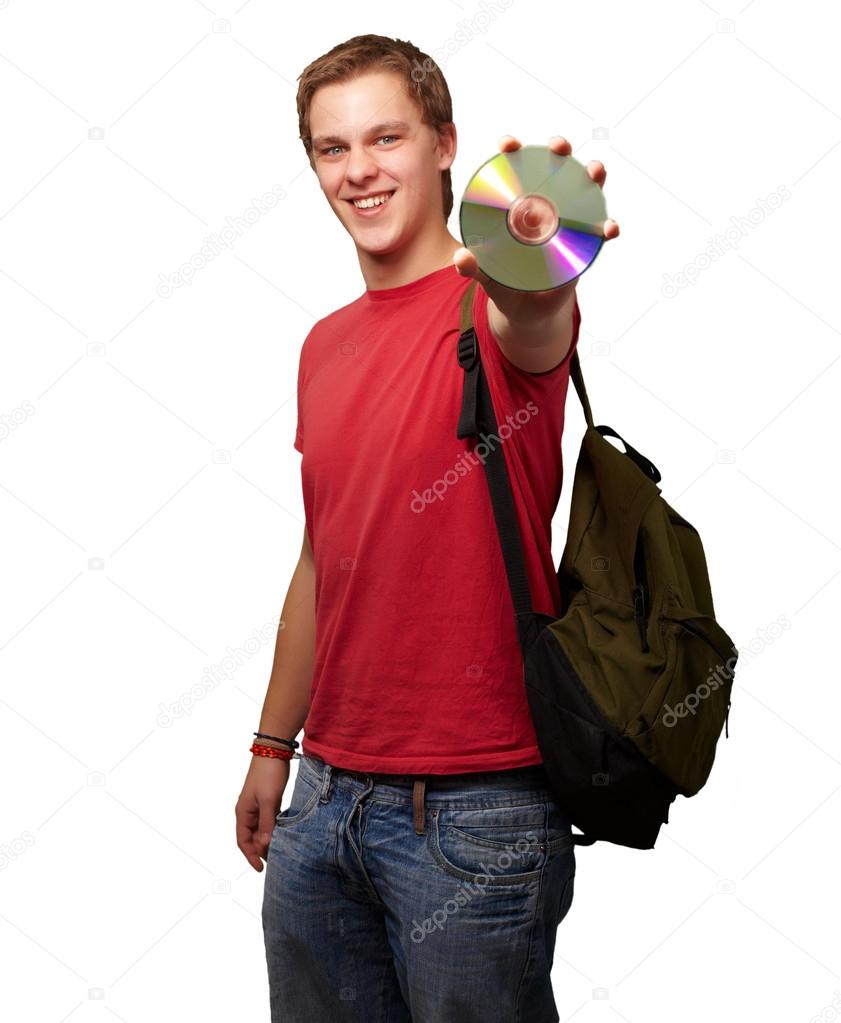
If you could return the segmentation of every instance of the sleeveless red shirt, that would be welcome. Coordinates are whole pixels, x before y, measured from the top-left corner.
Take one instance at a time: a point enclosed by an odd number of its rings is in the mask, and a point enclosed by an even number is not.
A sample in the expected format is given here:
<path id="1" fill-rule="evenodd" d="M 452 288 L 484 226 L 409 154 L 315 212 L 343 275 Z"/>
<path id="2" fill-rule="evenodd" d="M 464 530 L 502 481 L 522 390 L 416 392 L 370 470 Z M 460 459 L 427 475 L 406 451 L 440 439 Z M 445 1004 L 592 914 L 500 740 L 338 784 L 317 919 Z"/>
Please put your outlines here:
<path id="1" fill-rule="evenodd" d="M 301 349 L 298 377 L 298 422 L 294 445 L 303 455 L 301 472 L 307 529 L 315 560 L 316 642 L 310 707 L 301 749 L 338 767 L 375 772 L 445 774 L 511 768 L 542 762 L 528 708 L 513 609 L 484 470 L 469 441 L 456 439 L 464 375 L 456 359 L 460 300 L 471 281 L 450 265 L 403 286 L 369 291 L 313 325 Z M 473 303 L 474 324 L 498 424 L 518 517 L 535 610 L 556 615 L 560 598 L 551 549 L 551 520 L 561 492 L 564 411 L 572 354 L 577 343 L 581 312 L 575 303 L 573 343 L 562 364 L 536 375 L 515 367 L 502 352 L 488 325 L 486 293 L 477 285 Z"/>

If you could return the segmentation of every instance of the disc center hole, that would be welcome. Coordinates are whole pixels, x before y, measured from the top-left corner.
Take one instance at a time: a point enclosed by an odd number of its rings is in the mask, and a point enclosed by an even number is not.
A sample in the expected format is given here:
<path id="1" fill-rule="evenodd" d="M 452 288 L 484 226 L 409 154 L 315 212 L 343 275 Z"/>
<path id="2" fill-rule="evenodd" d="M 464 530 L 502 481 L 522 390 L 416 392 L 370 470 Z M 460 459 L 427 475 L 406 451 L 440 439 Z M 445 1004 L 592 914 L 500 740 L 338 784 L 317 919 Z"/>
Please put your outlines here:
<path id="1" fill-rule="evenodd" d="M 546 196 L 535 193 L 527 193 L 516 198 L 509 209 L 507 217 L 508 228 L 514 238 L 522 243 L 536 245 L 543 244 L 557 233 L 559 222 L 558 211 L 551 199 Z"/>

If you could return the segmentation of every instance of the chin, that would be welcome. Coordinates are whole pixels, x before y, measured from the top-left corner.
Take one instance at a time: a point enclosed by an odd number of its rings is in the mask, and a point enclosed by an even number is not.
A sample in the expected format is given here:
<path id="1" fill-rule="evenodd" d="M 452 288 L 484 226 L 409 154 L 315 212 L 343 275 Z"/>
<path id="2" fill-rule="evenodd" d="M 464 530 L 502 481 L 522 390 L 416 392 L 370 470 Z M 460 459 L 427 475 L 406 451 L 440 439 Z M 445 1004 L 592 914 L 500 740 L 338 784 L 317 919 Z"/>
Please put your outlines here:
<path id="1" fill-rule="evenodd" d="M 386 254 L 395 250 L 405 243 L 403 230 L 389 230 L 387 234 L 382 234 L 374 237 L 373 233 L 355 232 L 348 226 L 348 231 L 358 249 L 373 254 Z"/>
<path id="2" fill-rule="evenodd" d="M 392 240 L 381 245 L 363 244 L 356 240 L 356 248 L 360 251 L 372 256 L 386 256 L 396 251 L 401 248 L 401 243 L 397 240 Z"/>

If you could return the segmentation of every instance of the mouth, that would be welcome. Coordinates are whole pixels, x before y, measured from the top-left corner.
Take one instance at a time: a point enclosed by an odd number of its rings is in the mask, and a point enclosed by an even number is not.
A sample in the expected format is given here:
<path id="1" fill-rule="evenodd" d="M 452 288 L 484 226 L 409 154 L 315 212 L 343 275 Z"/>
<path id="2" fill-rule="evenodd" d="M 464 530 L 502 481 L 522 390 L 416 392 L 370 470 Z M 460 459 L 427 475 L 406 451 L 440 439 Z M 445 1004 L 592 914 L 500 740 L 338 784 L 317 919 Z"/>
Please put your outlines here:
<path id="1" fill-rule="evenodd" d="M 382 212 L 390 203 L 391 198 L 396 190 L 390 190 L 371 196 L 364 200 L 360 200 L 350 199 L 346 200 L 357 215 L 367 218 L 379 216 Z M 356 203 L 361 201 L 365 204 L 361 206 Z"/>

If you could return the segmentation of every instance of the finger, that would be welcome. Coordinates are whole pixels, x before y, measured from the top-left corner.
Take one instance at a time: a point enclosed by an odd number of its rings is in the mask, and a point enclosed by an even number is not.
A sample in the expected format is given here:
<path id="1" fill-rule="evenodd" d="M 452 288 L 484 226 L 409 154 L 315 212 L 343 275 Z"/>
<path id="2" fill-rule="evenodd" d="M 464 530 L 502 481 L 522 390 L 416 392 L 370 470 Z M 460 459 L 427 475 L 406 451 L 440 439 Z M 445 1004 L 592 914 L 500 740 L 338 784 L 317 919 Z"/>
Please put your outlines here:
<path id="1" fill-rule="evenodd" d="M 618 236 L 620 232 L 619 226 L 617 222 L 611 219 L 607 219 L 604 223 L 604 236 L 607 241 Z"/>
<path id="2" fill-rule="evenodd" d="M 478 262 L 475 255 L 468 248 L 462 247 L 453 252 L 453 262 L 456 268 L 461 275 L 475 279 L 484 287 L 490 280 L 484 272 L 479 269 Z"/>
<path id="3" fill-rule="evenodd" d="M 520 141 L 511 135 L 503 135 L 499 141 L 499 145 L 501 152 L 513 152 L 521 147 Z"/>
<path id="4" fill-rule="evenodd" d="M 255 871 L 260 872 L 263 870 L 263 859 L 265 859 L 265 855 L 261 855 L 260 851 L 257 845 L 253 842 L 244 848 L 240 847 L 249 864 Z"/>
<path id="5" fill-rule="evenodd" d="M 270 842 L 278 810 L 271 803 L 261 802 L 259 810 L 259 824 L 257 829 L 257 833 L 261 849 L 266 850 Z"/>
<path id="6" fill-rule="evenodd" d="M 600 187 L 603 187 L 606 177 L 606 170 L 603 164 L 597 160 L 592 160 L 587 165 L 587 169 L 590 176 Z"/>
<path id="7" fill-rule="evenodd" d="M 566 156 L 571 155 L 572 151 L 571 143 L 565 137 L 557 135 L 559 136 L 552 136 L 549 141 L 549 148 L 557 154 Z"/>
<path id="8" fill-rule="evenodd" d="M 236 839 L 237 845 L 251 866 L 258 872 L 262 871 L 263 867 L 257 843 L 255 839 L 256 811 L 247 811 L 237 810 Z"/>

